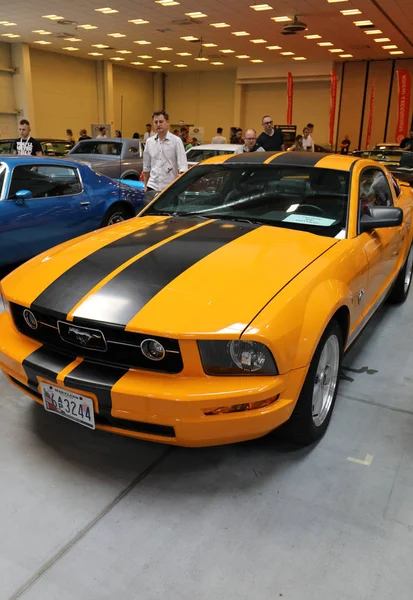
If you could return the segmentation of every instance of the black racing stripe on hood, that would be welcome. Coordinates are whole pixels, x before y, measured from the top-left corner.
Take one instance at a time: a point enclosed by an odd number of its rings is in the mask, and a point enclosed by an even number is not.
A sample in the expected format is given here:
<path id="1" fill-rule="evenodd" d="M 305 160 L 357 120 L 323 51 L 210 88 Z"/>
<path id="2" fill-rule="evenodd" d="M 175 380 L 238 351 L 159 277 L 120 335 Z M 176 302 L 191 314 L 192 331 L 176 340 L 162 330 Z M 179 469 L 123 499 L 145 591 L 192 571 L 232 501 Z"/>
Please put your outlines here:
<path id="1" fill-rule="evenodd" d="M 93 252 L 88 256 L 70 268 L 46 288 L 34 301 L 30 307 L 34 310 L 47 310 L 48 314 L 60 319 L 65 320 L 68 313 L 103 279 L 124 263 L 143 251 L 158 243 L 167 239 L 183 229 L 193 227 L 197 223 L 192 219 L 169 219 L 165 221 L 161 221 L 127 235 Z"/>
<path id="2" fill-rule="evenodd" d="M 100 415 L 107 418 L 111 417 L 112 404 L 111 391 L 116 382 L 127 373 L 129 369 L 125 369 L 91 363 L 85 360 L 72 370 L 64 379 L 64 385 L 86 393 L 84 394 L 92 393 L 97 397 Z"/>
<path id="3" fill-rule="evenodd" d="M 269 159 L 272 155 L 276 154 L 276 151 L 272 151 L 270 152 L 250 152 L 235 154 L 232 155 L 229 159 L 225 160 L 225 164 L 233 163 L 244 164 L 248 165 L 251 164 L 264 164 L 265 161 Z"/>
<path id="4" fill-rule="evenodd" d="M 269 165 L 284 166 L 290 166 L 313 167 L 317 165 L 317 163 L 327 156 L 331 156 L 325 153 L 305 152 L 285 152 L 277 156 L 268 163 Z"/>
<path id="5" fill-rule="evenodd" d="M 38 391 L 38 387 L 39 383 L 37 377 L 40 376 L 52 382 L 57 382 L 57 375 L 72 362 L 75 360 L 75 355 L 71 356 L 65 355 L 53 350 L 47 350 L 43 346 L 32 353 L 23 361 L 22 365 L 28 378 L 28 386 L 34 391 Z"/>
<path id="6" fill-rule="evenodd" d="M 92 303 L 79 306 L 74 315 L 74 323 L 78 319 L 95 320 L 106 323 L 111 323 L 125 327 L 132 318 L 161 290 L 185 271 L 207 256 L 222 247 L 255 229 L 260 225 L 240 225 L 217 220 L 177 238 L 145 255 L 127 267 L 94 294 Z"/>

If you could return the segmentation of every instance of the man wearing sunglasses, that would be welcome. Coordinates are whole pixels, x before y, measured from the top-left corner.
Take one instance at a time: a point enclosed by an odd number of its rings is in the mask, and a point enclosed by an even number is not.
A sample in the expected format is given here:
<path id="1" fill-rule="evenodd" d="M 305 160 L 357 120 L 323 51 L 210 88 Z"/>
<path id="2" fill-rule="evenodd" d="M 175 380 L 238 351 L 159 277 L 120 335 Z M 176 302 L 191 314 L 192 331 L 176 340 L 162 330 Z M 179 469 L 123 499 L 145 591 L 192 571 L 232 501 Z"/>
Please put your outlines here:
<path id="1" fill-rule="evenodd" d="M 264 131 L 260 135 L 257 140 L 257 144 L 262 147 L 266 151 L 284 151 L 284 140 L 282 130 L 274 126 L 272 117 L 266 114 L 262 119 L 262 124 Z"/>

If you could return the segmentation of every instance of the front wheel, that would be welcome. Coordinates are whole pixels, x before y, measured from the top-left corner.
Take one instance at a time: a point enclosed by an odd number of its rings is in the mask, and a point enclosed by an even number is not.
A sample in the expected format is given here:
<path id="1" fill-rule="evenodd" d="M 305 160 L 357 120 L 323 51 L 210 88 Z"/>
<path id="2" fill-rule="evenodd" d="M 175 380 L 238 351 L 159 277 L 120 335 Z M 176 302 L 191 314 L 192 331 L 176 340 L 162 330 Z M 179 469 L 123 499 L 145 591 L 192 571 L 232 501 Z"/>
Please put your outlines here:
<path id="1" fill-rule="evenodd" d="M 324 434 L 330 421 L 336 399 L 343 354 L 343 333 L 336 320 L 332 320 L 325 331 L 318 345 L 313 357 L 297 403 L 290 419 L 282 428 L 289 439 L 294 442 L 304 445 L 312 443 L 320 439 Z"/>
<path id="2" fill-rule="evenodd" d="M 115 206 L 109 209 L 104 218 L 101 224 L 101 227 L 105 227 L 111 225 L 121 222 L 130 218 L 130 214 L 124 207 L 120 206 Z"/>
<path id="3" fill-rule="evenodd" d="M 388 302 L 393 304 L 402 303 L 406 300 L 409 293 L 410 288 L 412 280 L 413 270 L 413 244 L 410 248 L 407 258 L 404 265 L 400 271 L 388 298 Z"/>

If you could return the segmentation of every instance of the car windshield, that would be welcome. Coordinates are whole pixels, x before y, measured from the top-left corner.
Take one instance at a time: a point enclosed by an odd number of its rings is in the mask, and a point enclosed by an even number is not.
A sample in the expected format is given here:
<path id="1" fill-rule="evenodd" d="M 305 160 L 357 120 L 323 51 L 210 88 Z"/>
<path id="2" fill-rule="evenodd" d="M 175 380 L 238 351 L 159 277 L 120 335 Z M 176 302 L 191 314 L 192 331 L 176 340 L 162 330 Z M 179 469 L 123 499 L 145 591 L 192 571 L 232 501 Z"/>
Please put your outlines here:
<path id="1" fill-rule="evenodd" d="M 86 154 L 109 155 L 113 155 L 118 156 L 121 154 L 122 144 L 121 142 L 110 142 L 101 140 L 103 141 L 83 141 L 77 144 L 77 145 L 69 154 Z"/>
<path id="2" fill-rule="evenodd" d="M 359 156 L 373 160 L 383 163 L 389 163 L 397 165 L 400 164 L 401 159 L 403 152 L 399 150 L 369 150 L 365 151 L 358 151 L 353 154 Z"/>
<path id="3" fill-rule="evenodd" d="M 215 156 L 222 155 L 230 154 L 234 153 L 234 150 L 227 150 L 203 149 L 193 148 L 188 151 L 187 156 L 187 160 L 190 162 L 198 162 Z"/>
<path id="4" fill-rule="evenodd" d="M 48 156 L 63 156 L 69 153 L 73 146 L 73 145 L 67 142 L 62 141 L 62 142 L 57 141 L 55 142 L 41 142 L 42 149 L 44 154 Z"/>
<path id="5" fill-rule="evenodd" d="M 191 169 L 160 195 L 158 199 L 148 208 L 145 214 L 165 214 L 173 216 L 191 216 L 201 218 L 218 218 L 239 221 L 244 221 L 301 230 L 332 237 L 344 237 L 347 225 L 347 216 L 349 200 L 349 172 L 319 168 L 295 167 L 278 167 L 271 165 L 250 166 L 234 164 L 200 165 Z"/>

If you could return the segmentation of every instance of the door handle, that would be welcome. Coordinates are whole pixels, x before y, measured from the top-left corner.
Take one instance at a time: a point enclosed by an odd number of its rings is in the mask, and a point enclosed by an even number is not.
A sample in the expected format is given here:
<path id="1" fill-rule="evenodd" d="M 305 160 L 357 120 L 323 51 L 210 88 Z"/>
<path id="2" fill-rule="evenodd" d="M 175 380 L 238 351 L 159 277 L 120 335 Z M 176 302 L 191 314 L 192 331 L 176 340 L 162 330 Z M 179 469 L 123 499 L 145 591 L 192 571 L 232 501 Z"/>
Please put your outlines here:
<path id="1" fill-rule="evenodd" d="M 86 207 L 90 205 L 90 202 L 88 201 L 83 201 L 85 202 L 80 202 L 80 205 Z"/>

